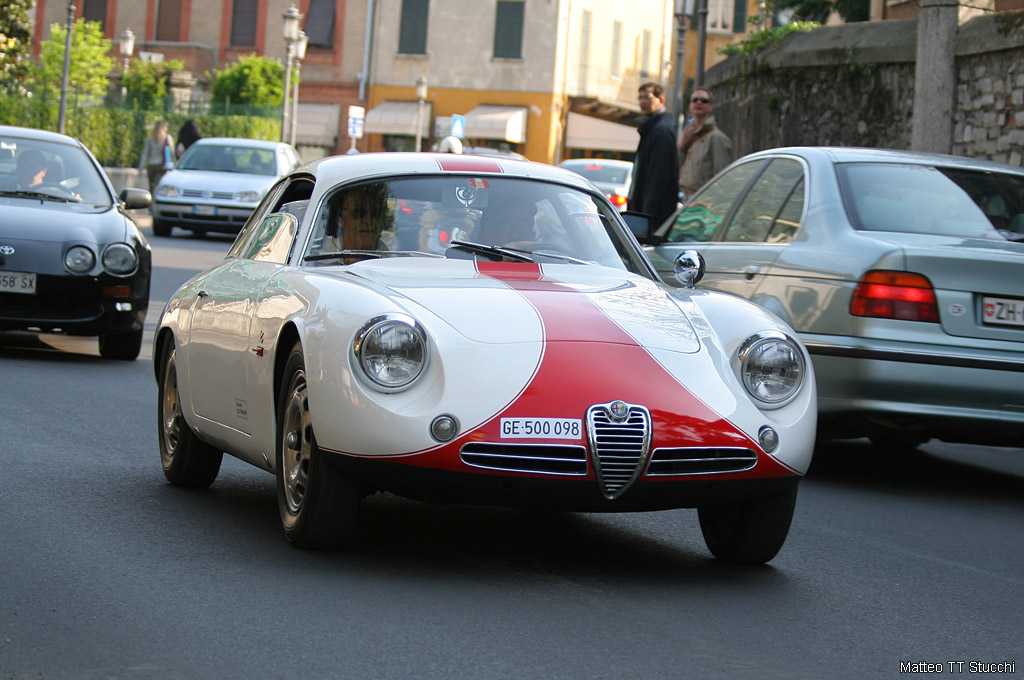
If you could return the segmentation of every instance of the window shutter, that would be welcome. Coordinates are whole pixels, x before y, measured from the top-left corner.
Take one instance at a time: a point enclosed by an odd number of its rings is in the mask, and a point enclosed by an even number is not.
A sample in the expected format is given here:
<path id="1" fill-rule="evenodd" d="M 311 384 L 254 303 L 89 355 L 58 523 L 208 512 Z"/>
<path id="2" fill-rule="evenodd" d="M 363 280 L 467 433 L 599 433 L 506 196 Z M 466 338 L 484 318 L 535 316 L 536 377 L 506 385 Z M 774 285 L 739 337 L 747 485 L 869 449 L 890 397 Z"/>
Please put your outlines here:
<path id="1" fill-rule="evenodd" d="M 428 18 L 428 0 L 403 0 L 400 23 L 399 52 L 403 54 L 425 54 Z"/>
<path id="2" fill-rule="evenodd" d="M 230 41 L 231 46 L 255 46 L 258 0 L 234 0 L 232 11 L 232 17 Z"/>
<path id="3" fill-rule="evenodd" d="M 311 0 L 307 12 L 304 30 L 308 37 L 308 45 L 320 48 L 332 48 L 333 44 L 336 10 L 335 0 Z"/>
<path id="4" fill-rule="evenodd" d="M 522 58 L 522 43 L 524 12 L 524 1 L 498 0 L 497 7 L 494 41 L 494 58 L 511 58 L 515 59 Z"/>

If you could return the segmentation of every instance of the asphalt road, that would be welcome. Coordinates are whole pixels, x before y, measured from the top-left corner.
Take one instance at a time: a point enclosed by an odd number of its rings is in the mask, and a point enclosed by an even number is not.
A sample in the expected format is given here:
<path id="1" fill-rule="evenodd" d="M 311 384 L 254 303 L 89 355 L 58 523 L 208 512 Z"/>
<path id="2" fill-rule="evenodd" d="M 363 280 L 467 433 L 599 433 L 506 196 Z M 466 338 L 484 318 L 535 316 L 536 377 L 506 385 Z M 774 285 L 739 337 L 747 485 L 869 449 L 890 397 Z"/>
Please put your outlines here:
<path id="1" fill-rule="evenodd" d="M 768 567 L 740 568 L 718 564 L 706 551 L 693 510 L 624 515 L 542 514 L 490 509 L 428 506 L 384 495 L 366 501 L 356 547 L 346 552 L 306 552 L 290 547 L 280 534 L 271 476 L 228 457 L 214 486 L 201 492 L 173 488 L 163 480 L 157 454 L 155 388 L 148 345 L 136 363 L 100 360 L 94 340 L 0 333 L 0 679 L 358 678 L 502 680 L 660 678 L 895 678 L 932 662 L 952 676 L 1019 677 L 1024 674 L 1024 451 L 929 443 L 917 454 L 899 455 L 857 440 L 820 447 L 801 492 L 789 541 Z M 151 323 L 172 291 L 191 273 L 217 260 L 231 242 L 225 238 L 189 239 L 177 230 L 172 238 L 152 238 L 156 259 Z M 1013 673 L 970 673 L 970 663 L 1013 664 Z"/>

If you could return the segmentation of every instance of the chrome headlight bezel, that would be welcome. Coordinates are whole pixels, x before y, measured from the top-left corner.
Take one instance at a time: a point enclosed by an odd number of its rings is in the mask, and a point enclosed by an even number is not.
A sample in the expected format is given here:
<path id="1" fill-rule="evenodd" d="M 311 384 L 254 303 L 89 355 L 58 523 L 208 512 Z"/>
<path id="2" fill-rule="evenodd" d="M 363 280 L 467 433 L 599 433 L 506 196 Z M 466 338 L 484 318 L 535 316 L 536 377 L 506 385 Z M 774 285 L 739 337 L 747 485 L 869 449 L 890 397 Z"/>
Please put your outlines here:
<path id="1" fill-rule="evenodd" d="M 127 243 L 114 243 L 109 245 L 105 248 L 101 257 L 101 262 L 104 270 L 112 275 L 121 277 L 125 276 L 129 276 L 137 270 L 139 261 L 137 254 L 133 248 Z"/>
<path id="2" fill-rule="evenodd" d="M 75 274 L 87 274 L 92 271 L 96 264 L 96 256 L 92 249 L 86 246 L 81 245 L 77 245 L 69 248 L 65 253 L 64 260 L 64 264 L 67 270 Z"/>
<path id="3" fill-rule="evenodd" d="M 739 377 L 746 391 L 761 409 L 778 409 L 790 403 L 800 392 L 807 376 L 807 365 L 800 343 L 781 331 L 763 331 L 748 337 L 741 346 L 736 356 Z M 768 356 L 767 352 L 777 352 Z"/>
<path id="4" fill-rule="evenodd" d="M 363 325 L 356 334 L 352 344 L 352 359 L 362 375 L 375 390 L 386 392 L 396 392 L 410 388 L 424 373 L 428 363 L 429 351 L 426 333 L 417 321 L 407 314 L 389 313 L 372 318 Z"/>
<path id="5" fill-rule="evenodd" d="M 166 198 L 179 198 L 182 194 L 181 188 L 173 185 L 161 184 L 156 189 L 155 193 L 158 196 Z"/>
<path id="6" fill-rule="evenodd" d="M 258 203 L 262 197 L 261 192 L 249 190 L 235 192 L 234 198 L 236 201 L 244 203 Z"/>

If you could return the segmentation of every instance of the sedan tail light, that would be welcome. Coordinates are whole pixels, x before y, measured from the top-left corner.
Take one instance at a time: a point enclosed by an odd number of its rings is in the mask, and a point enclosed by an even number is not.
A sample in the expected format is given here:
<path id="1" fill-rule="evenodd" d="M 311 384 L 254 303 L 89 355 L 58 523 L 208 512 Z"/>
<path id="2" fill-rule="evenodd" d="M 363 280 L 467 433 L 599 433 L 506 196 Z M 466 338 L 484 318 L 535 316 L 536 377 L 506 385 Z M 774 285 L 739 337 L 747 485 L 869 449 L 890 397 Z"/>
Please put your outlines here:
<path id="1" fill-rule="evenodd" d="M 608 195 L 611 202 L 615 207 L 621 210 L 624 210 L 627 202 L 627 197 L 617 193 L 613 193 Z"/>
<path id="2" fill-rule="evenodd" d="M 928 278 L 920 274 L 894 271 L 873 270 L 866 273 L 858 284 L 850 304 L 850 313 L 857 316 L 928 322 L 939 322 L 938 306 L 933 287 Z"/>

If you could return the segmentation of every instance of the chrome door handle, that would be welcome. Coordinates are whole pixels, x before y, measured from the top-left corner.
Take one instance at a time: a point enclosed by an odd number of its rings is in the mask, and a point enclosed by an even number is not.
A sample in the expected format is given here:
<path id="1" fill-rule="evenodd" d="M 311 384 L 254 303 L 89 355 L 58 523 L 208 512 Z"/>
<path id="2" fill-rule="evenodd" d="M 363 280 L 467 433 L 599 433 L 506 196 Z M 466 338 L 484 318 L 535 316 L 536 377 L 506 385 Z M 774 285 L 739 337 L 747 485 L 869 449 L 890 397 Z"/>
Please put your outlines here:
<path id="1" fill-rule="evenodd" d="M 197 294 L 199 298 L 204 298 L 209 297 L 209 294 L 204 290 L 200 290 Z"/>
<path id="2" fill-rule="evenodd" d="M 757 265 L 751 265 L 746 268 L 745 272 L 745 276 L 747 280 L 753 279 L 760 271 L 760 267 Z"/>

